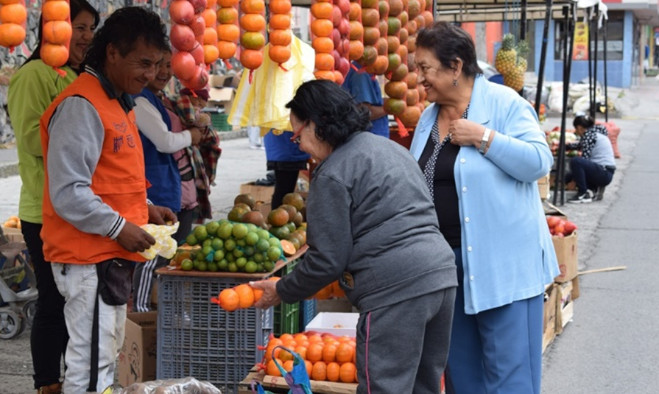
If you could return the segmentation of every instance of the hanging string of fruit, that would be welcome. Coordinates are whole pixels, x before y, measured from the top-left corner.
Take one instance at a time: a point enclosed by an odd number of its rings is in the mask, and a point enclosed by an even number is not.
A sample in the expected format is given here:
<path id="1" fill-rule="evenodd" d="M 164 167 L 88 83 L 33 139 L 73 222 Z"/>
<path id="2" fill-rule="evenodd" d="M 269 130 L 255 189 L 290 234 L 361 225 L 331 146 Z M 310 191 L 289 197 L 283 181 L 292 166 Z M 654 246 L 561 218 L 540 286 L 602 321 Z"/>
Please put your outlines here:
<path id="1" fill-rule="evenodd" d="M 421 15 L 424 19 L 424 24 L 422 24 L 426 27 L 431 27 L 434 22 L 434 12 L 433 8 L 435 3 L 431 0 L 426 0 L 425 4 L 425 8 L 421 13 Z"/>
<path id="2" fill-rule="evenodd" d="M 176 0 L 170 4 L 169 12 L 172 23 L 170 31 L 170 40 L 175 50 L 172 59 L 172 69 L 174 73 L 184 86 L 193 90 L 204 88 L 208 81 L 208 73 L 205 66 L 203 42 L 206 24 L 202 13 L 205 9 L 207 4 L 206 0 Z"/>
<path id="3" fill-rule="evenodd" d="M 266 25 L 265 12 L 265 2 L 262 0 L 241 0 L 240 5 L 241 15 L 239 20 L 241 31 L 240 43 L 241 47 L 240 56 L 240 61 L 243 66 L 249 70 L 249 82 L 251 83 L 254 70 L 261 66 L 263 59 L 263 49 L 265 45 L 265 29 Z"/>
<path id="4" fill-rule="evenodd" d="M 240 30 L 238 26 L 238 10 L 236 7 L 239 0 L 218 0 L 219 8 L 217 11 L 217 29 L 218 41 L 217 45 L 219 58 L 223 60 L 228 69 L 233 68 L 227 60 L 235 56 L 237 45 L 240 35 Z"/>
<path id="5" fill-rule="evenodd" d="M 58 0 L 43 3 L 42 8 L 42 40 L 40 52 L 40 57 L 44 63 L 54 68 L 60 75 L 65 76 L 66 72 L 58 68 L 67 63 L 69 56 L 69 47 L 72 34 L 72 28 L 70 18 L 70 6 L 68 0 Z"/>
<path id="6" fill-rule="evenodd" d="M 377 50 L 375 46 L 380 37 L 380 31 L 378 27 L 380 17 L 378 0 L 361 0 L 361 6 L 362 10 L 361 17 L 363 28 L 363 40 L 364 48 L 362 57 L 358 59 L 358 63 L 363 67 L 366 67 L 374 63 L 377 58 L 378 54 Z"/>
<path id="7" fill-rule="evenodd" d="M 335 83 L 341 85 L 350 69 L 349 51 L 350 47 L 350 37 L 349 39 L 350 27 L 349 15 L 350 9 L 350 4 L 349 0 L 334 0 L 332 16 L 333 29 L 332 34 L 332 38 L 334 46 L 332 53 L 335 63 Z"/>
<path id="8" fill-rule="evenodd" d="M 402 131 L 399 127 L 399 133 L 402 137 L 407 135 L 407 131 L 415 128 L 418 121 L 424 108 L 424 104 L 420 104 L 420 93 L 417 88 L 422 85 L 417 85 L 416 75 L 412 78 L 408 78 L 410 66 L 410 62 L 414 62 L 413 54 L 415 49 L 415 36 L 418 30 L 418 20 L 413 20 L 412 14 L 415 18 L 424 19 L 419 17 L 421 6 L 418 0 L 410 0 L 401 15 L 401 22 L 403 25 L 400 32 L 401 42 L 401 46 L 407 52 L 400 51 L 399 55 L 403 56 L 407 60 L 408 68 L 408 75 L 404 79 L 407 85 L 406 101 L 407 107 L 400 116 L 400 120 L 405 127 Z"/>
<path id="9" fill-rule="evenodd" d="M 207 0 L 207 4 L 202 14 L 204 20 L 205 28 L 203 38 L 204 62 L 208 66 L 214 63 L 219 58 L 218 39 L 218 35 L 216 26 L 217 24 L 217 0 Z"/>
<path id="10" fill-rule="evenodd" d="M 287 70 L 281 65 L 289 60 L 291 55 L 291 49 L 290 44 L 292 40 L 291 25 L 291 14 L 292 4 L 290 0 L 270 0 L 269 7 L 270 12 L 269 29 L 269 39 L 270 45 L 268 51 L 269 58 L 280 65 L 281 69 Z"/>
<path id="11" fill-rule="evenodd" d="M 384 89 L 387 96 L 384 107 L 386 112 L 392 115 L 398 124 L 399 134 L 406 131 L 399 118 L 406 108 L 405 100 L 407 92 L 407 85 L 403 79 L 406 74 L 407 67 L 398 52 L 401 46 L 400 38 L 401 22 L 400 17 L 404 8 L 403 0 L 391 0 L 388 7 L 387 28 L 388 28 L 386 37 L 388 66 L 386 75 L 388 80 L 384 85 Z M 394 78 L 394 72 L 396 72 L 396 76 Z M 382 6 L 380 10 L 382 14 Z"/>
<path id="12" fill-rule="evenodd" d="M 388 47 L 387 38 L 389 26 L 388 25 L 388 16 L 390 8 L 388 0 L 379 0 L 378 5 L 378 9 L 379 19 L 377 25 L 379 37 L 376 41 L 375 46 L 377 53 L 377 57 L 373 63 L 365 67 L 365 70 L 371 74 L 376 75 L 384 75 L 388 68 Z"/>
<path id="13" fill-rule="evenodd" d="M 361 58 L 364 52 L 364 45 L 363 41 L 364 35 L 364 28 L 362 24 L 362 11 L 361 0 L 351 0 L 348 17 L 349 17 L 349 60 L 355 61 Z"/>
<path id="14" fill-rule="evenodd" d="M 311 4 L 312 23 L 311 21 L 312 45 L 315 51 L 315 69 L 314 74 L 317 79 L 324 79 L 334 81 L 336 76 L 334 72 L 335 64 L 335 60 L 332 54 L 334 47 L 334 43 L 332 36 L 334 27 L 332 17 L 334 8 L 331 0 L 316 0 Z"/>
<path id="15" fill-rule="evenodd" d="M 0 5 L 0 46 L 8 47 L 11 53 L 14 49 L 14 48 L 19 45 L 25 40 L 26 34 L 25 24 L 27 17 L 27 11 L 25 5 L 24 0 L 1 0 Z M 67 50 L 67 59 L 68 57 L 68 48 Z M 66 4 L 68 8 L 68 0 Z M 67 12 L 67 19 L 68 17 L 68 10 Z"/>

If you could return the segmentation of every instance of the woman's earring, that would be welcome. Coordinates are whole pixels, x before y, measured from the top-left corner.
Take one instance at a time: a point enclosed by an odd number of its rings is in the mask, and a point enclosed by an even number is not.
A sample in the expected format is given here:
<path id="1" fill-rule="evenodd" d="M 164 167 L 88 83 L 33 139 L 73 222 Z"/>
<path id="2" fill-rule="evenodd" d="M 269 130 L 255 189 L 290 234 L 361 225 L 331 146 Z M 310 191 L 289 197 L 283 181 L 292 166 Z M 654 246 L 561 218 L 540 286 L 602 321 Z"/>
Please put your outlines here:
<path id="1" fill-rule="evenodd" d="M 452 83 L 454 87 L 457 87 L 458 85 L 458 80 L 456 79 L 454 79 Z"/>

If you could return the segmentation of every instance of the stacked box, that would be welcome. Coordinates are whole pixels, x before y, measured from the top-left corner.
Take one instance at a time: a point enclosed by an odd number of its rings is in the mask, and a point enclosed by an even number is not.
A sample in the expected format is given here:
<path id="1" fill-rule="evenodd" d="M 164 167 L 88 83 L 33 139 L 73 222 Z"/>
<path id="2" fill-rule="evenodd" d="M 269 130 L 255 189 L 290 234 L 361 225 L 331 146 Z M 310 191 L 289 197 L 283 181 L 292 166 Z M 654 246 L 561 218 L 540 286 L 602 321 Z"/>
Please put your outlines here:
<path id="1" fill-rule="evenodd" d="M 568 236 L 558 237 L 560 236 L 553 236 L 552 239 L 560 270 L 560 274 L 555 278 L 555 282 L 560 283 L 568 282 L 574 279 L 578 273 L 577 248 L 578 242 L 577 237 L 577 233 L 576 231 Z"/>
<path id="2" fill-rule="evenodd" d="M 199 380 L 210 382 L 224 392 L 236 392 L 238 384 L 254 365 L 263 359 L 263 350 L 258 349 L 267 343 L 268 337 L 273 331 L 273 307 L 266 310 L 254 308 L 240 309 L 233 312 L 227 312 L 209 301 L 212 296 L 216 296 L 221 290 L 254 280 L 259 280 L 246 275 L 242 277 L 224 277 L 217 275 L 195 276 L 161 275 L 158 280 L 158 328 L 157 379 L 179 378 L 191 376 Z"/>
<path id="3" fill-rule="evenodd" d="M 556 335 L 557 321 L 557 307 L 559 290 L 558 289 L 558 285 L 552 283 L 552 284 L 546 286 L 544 297 L 544 304 L 543 331 L 542 352 L 544 353 L 545 349 L 552 343 Z"/>
<path id="4" fill-rule="evenodd" d="M 123 387 L 127 387 L 134 383 L 154 380 L 156 376 L 156 340 L 157 332 L 156 327 L 157 317 L 157 313 L 155 312 L 132 313 L 128 313 L 126 318 L 124 342 L 118 358 L 118 382 Z"/>
<path id="5" fill-rule="evenodd" d="M 265 203 L 270 203 L 274 192 L 274 186 L 265 186 L 255 185 L 253 181 L 249 183 L 245 183 L 240 186 L 240 194 L 249 194 L 257 201 L 261 201 Z"/>
<path id="6" fill-rule="evenodd" d="M 575 292 L 574 283 L 576 283 L 576 290 L 578 294 L 578 276 L 573 279 L 573 280 L 561 283 L 556 285 L 558 289 L 558 294 L 556 314 L 556 335 L 561 334 L 566 325 L 571 321 L 574 315 L 574 298 Z"/>

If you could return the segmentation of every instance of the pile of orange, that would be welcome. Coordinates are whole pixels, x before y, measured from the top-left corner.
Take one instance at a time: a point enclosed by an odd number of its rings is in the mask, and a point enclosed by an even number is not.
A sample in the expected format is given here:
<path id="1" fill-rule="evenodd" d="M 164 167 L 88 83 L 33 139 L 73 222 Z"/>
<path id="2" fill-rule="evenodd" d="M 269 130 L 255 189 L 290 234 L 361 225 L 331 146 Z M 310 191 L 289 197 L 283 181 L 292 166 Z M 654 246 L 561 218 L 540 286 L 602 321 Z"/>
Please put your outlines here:
<path id="1" fill-rule="evenodd" d="M 249 284 L 245 283 L 231 288 L 224 289 L 215 297 L 211 298 L 211 302 L 218 304 L 223 309 L 229 312 L 232 312 L 238 309 L 244 309 L 252 307 L 260 299 L 263 294 L 263 290 L 253 288 Z M 272 277 L 268 279 L 271 280 L 276 281 L 280 279 L 279 277 Z"/>
<path id="2" fill-rule="evenodd" d="M 307 332 L 309 333 L 283 334 L 278 338 L 272 335 L 266 347 L 263 367 L 268 375 L 282 376 L 273 359 L 273 356 L 285 371 L 291 371 L 294 364 L 293 354 L 276 347 L 281 346 L 294 351 L 304 360 L 307 372 L 311 380 L 350 383 L 357 383 L 356 354 L 356 342 L 354 337 L 342 336 L 338 337 L 331 334 Z"/>
<path id="3" fill-rule="evenodd" d="M 347 296 L 343 290 L 340 286 L 338 280 L 331 283 L 317 292 L 312 298 L 321 300 L 325 299 L 336 298 L 341 298 Z"/>

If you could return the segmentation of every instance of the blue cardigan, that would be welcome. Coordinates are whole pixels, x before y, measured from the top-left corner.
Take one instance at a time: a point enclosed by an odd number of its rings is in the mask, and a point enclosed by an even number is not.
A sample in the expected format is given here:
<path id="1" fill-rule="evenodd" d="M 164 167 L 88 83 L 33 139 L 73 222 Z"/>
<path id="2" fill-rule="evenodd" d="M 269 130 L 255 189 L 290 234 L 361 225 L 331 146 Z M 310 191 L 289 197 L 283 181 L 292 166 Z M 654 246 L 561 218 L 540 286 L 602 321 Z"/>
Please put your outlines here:
<path id="1" fill-rule="evenodd" d="M 536 180 L 550 172 L 553 161 L 544 133 L 539 127 L 538 119 L 531 105 L 510 88 L 490 82 L 478 75 L 475 80 L 470 103 L 468 120 L 484 125 L 497 133 L 485 155 L 472 146 L 462 146 L 455 162 L 454 173 L 459 202 L 464 273 L 465 314 L 473 314 L 539 295 L 544 291 L 545 284 L 550 283 L 559 273 L 555 252 L 542 207 Z M 425 146 L 439 109 L 438 104 L 431 104 L 423 113 L 416 128 L 410 150 L 417 162 Z"/>

